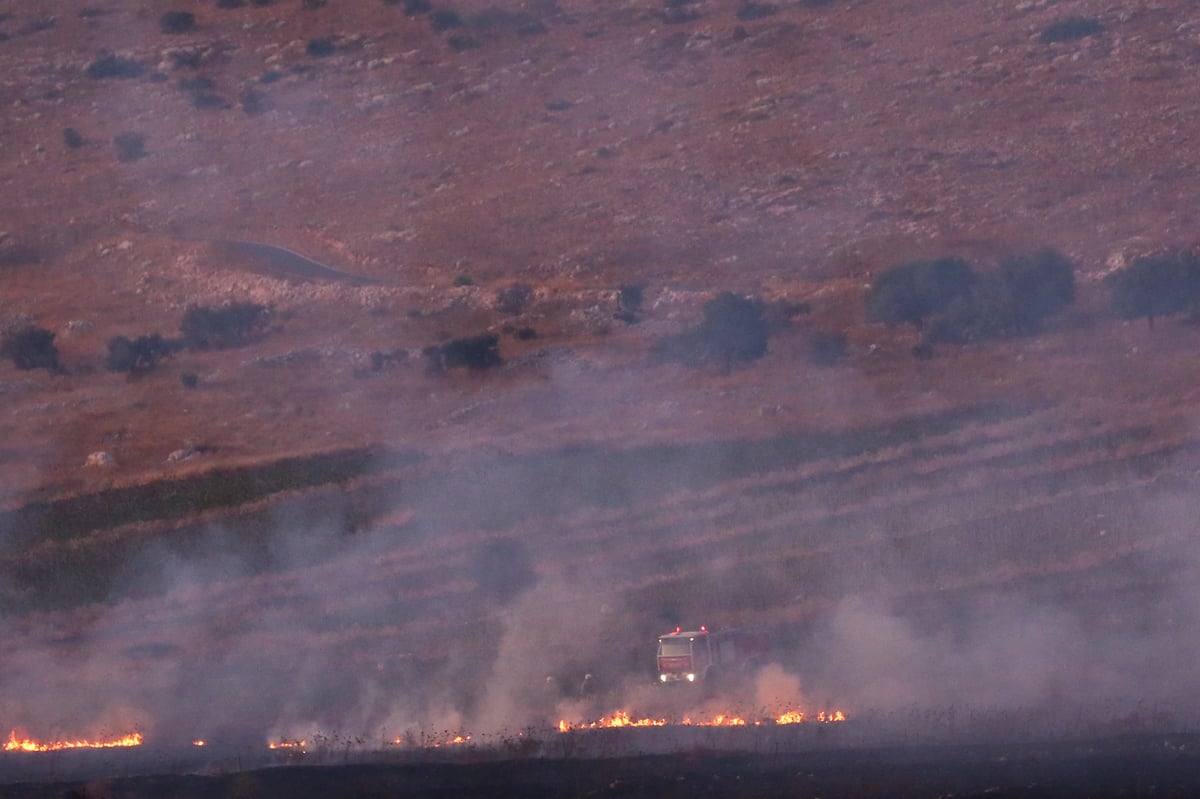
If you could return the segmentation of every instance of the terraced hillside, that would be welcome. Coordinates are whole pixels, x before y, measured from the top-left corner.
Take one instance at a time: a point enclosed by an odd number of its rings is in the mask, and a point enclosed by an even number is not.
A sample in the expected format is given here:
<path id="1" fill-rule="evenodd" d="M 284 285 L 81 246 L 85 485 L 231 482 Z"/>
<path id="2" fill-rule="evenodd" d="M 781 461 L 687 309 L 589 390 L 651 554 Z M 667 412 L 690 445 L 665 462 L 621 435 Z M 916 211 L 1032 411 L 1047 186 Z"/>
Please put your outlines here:
<path id="1" fill-rule="evenodd" d="M 751 625 L 771 631 L 794 703 L 863 713 L 951 707 L 1044 708 L 1108 730 L 1152 715 L 1156 726 L 1189 727 L 1197 721 L 1194 524 L 1198 450 L 1196 324 L 1178 317 L 1150 326 L 1116 319 L 1103 276 L 1143 255 L 1194 243 L 1197 22 L 1190 4 L 1039 2 L 548 2 L 455 4 L 457 22 L 387 2 L 190 4 L 194 23 L 165 25 L 159 8 L 118 0 L 49 15 L 32 1 L 0 14 L 1 91 L 0 294 L 5 332 L 31 323 L 54 333 L 63 369 L 0 370 L 0 724 L 39 736 L 89 736 L 137 728 L 159 742 L 238 741 L 324 732 L 365 737 L 425 729 L 493 731 L 647 702 L 654 636 L 676 624 Z M 922 332 L 868 321 L 862 297 L 882 269 L 911 258 L 960 254 L 985 273 L 1007 253 L 1057 247 L 1075 263 L 1076 302 L 1030 335 L 913 354 Z M 710 298 L 724 290 L 761 297 L 776 314 L 765 357 L 696 368 L 658 358 L 662 342 L 697 325 Z M 107 371 L 104 352 L 114 336 L 177 335 L 185 309 L 232 302 L 269 305 L 271 325 L 235 348 L 182 350 L 135 375 Z M 502 366 L 430 375 L 425 348 L 480 334 L 496 335 Z M 814 338 L 844 336 L 845 356 L 825 366 L 811 357 Z M 635 314 L 622 305 L 622 286 L 645 294 Z M 141 152 L 117 143 L 122 132 L 144 136 Z M 588 672 L 599 687 L 581 701 L 578 686 Z M 1048 36 L 1065 19 L 1083 33 Z"/>

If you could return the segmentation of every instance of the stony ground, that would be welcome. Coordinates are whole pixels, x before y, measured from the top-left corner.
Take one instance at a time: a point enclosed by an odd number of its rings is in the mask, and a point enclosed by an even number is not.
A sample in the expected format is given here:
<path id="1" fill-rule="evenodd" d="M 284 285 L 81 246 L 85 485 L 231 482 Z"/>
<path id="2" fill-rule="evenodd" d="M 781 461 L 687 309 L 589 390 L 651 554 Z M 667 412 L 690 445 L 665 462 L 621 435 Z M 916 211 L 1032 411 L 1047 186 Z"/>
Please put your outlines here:
<path id="1" fill-rule="evenodd" d="M 1189 725 L 1196 635 L 1193 500 L 1197 466 L 1195 325 L 1176 318 L 1151 329 L 1113 318 L 1101 277 L 1136 255 L 1195 242 L 1194 141 L 1200 21 L 1188 3 L 905 2 L 651 3 L 456 3 L 463 24 L 445 31 L 386 2 L 193 5 L 194 30 L 163 32 L 160 7 L 119 0 L 65 11 L 16 1 L 1 16 L 1 280 L 5 325 L 27 320 L 56 332 L 65 373 L 0 368 L 0 581 L 7 646 L 0 657 L 0 723 L 46 737 L 140 728 L 162 739 L 513 724 L 558 710 L 583 672 L 596 672 L 612 704 L 639 701 L 655 635 L 679 622 L 767 627 L 809 704 L 889 711 L 899 708 L 1091 706 L 1088 722 L 1120 724 L 1147 707 L 1160 728 Z M 1049 244 L 1076 261 L 1079 300 L 1037 336 L 911 357 L 918 332 L 868 323 L 861 298 L 876 272 L 903 259 L 957 253 L 985 270 L 1005 254 Z M 720 289 L 808 305 L 772 337 L 766 357 L 733 371 L 654 362 L 654 343 L 697 322 L 704 302 Z M 110 337 L 175 332 L 187 305 L 260 301 L 276 311 L 271 331 L 242 349 L 181 353 L 138 380 L 103 370 Z M 505 366 L 485 374 L 425 375 L 422 347 L 486 330 L 499 334 Z M 278 245 L 365 280 L 295 274 L 296 263 L 249 253 L 237 240 Z M 846 335 L 848 358 L 830 369 L 810 362 L 809 339 L 820 331 Z M 1103 28 L 1083 38 L 1045 42 L 1047 26 L 1079 14 Z M 618 288 L 646 286 L 638 324 L 616 319 Z M 517 281 L 533 289 L 524 308 L 505 307 L 496 294 Z M 115 135 L 143 134 L 145 154 L 121 159 Z M 94 75 L 106 53 L 123 59 L 128 77 Z M 112 466 L 83 466 L 94 452 L 110 453 Z M 562 691 L 537 693 L 548 672 Z M 396 355 L 375 372 L 372 352 Z"/>

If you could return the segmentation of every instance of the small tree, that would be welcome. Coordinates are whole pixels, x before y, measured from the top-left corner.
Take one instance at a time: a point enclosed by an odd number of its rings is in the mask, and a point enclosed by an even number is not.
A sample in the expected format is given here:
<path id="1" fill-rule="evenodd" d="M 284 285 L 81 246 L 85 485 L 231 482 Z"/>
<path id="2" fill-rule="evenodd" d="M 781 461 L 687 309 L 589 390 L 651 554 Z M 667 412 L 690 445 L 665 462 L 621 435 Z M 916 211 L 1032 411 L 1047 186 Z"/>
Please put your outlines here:
<path id="1" fill-rule="evenodd" d="M 1051 43 L 1076 40 L 1104 32 L 1104 26 L 1095 18 L 1076 16 L 1071 16 L 1057 21 L 1045 27 L 1039 36 L 1039 40 L 1043 43 Z"/>
<path id="2" fill-rule="evenodd" d="M 1056 313 L 1072 303 L 1075 298 L 1075 285 L 1074 266 L 1066 256 L 1051 248 L 1046 248 L 1030 254 L 1008 258 L 999 265 L 997 276 L 1011 298 L 1017 323 L 1024 332 L 1035 328 L 1045 318 Z"/>
<path id="3" fill-rule="evenodd" d="M 907 322 L 920 326 L 926 318 L 945 309 L 953 300 L 968 293 L 977 279 L 967 263 L 958 257 L 901 263 L 882 272 L 866 295 L 865 301 L 868 318 L 892 326 Z"/>
<path id="4" fill-rule="evenodd" d="M 1111 291 L 1113 309 L 1119 317 L 1126 319 L 1145 317 L 1151 330 L 1157 317 L 1195 309 L 1200 295 L 1200 267 L 1195 256 L 1185 253 L 1149 256 L 1136 259 L 1128 266 L 1109 275 L 1106 279 Z"/>
<path id="5" fill-rule="evenodd" d="M 271 313 L 266 306 L 251 302 L 234 302 L 221 307 L 190 306 L 186 309 L 180 328 L 183 345 L 191 349 L 222 349 L 242 345 L 262 333 L 270 323 Z"/>
<path id="6" fill-rule="evenodd" d="M 5 334 L 0 345 L 0 355 L 10 358 L 16 368 L 24 370 L 44 368 L 54 372 L 61 371 L 58 349 L 54 344 L 55 334 L 48 330 L 31 325 L 12 330 Z"/>
<path id="7" fill-rule="evenodd" d="M 146 156 L 145 143 L 145 136 L 140 133 L 127 131 L 117 134 L 113 139 L 117 152 L 117 157 L 120 162 L 126 163 L 138 160 Z"/>
<path id="8" fill-rule="evenodd" d="M 766 352 L 770 328 L 764 314 L 763 303 L 758 298 L 751 299 L 728 292 L 723 292 L 704 304 L 704 319 L 699 329 L 699 334 L 707 351 L 716 357 L 725 361 L 727 367 L 735 361 L 748 361 L 762 357 Z"/>
<path id="9" fill-rule="evenodd" d="M 195 17 L 193 13 L 182 11 L 168 11 L 161 16 L 159 22 L 160 30 L 166 34 L 176 34 L 189 32 L 195 30 Z"/>
<path id="10" fill-rule="evenodd" d="M 474 336 L 454 339 L 441 346 L 433 345 L 423 349 L 422 353 L 426 360 L 426 372 L 431 375 L 443 373 L 448 369 L 459 367 L 465 367 L 472 370 L 482 370 L 503 365 L 503 360 L 499 351 L 499 337 L 494 334 L 482 334 Z"/>
<path id="11" fill-rule="evenodd" d="M 180 344 L 165 339 L 159 334 L 142 335 L 133 341 L 124 336 L 116 336 L 108 341 L 108 352 L 105 362 L 105 369 L 114 372 L 125 372 L 131 375 L 139 375 L 153 370 L 161 360 L 174 354 Z"/>

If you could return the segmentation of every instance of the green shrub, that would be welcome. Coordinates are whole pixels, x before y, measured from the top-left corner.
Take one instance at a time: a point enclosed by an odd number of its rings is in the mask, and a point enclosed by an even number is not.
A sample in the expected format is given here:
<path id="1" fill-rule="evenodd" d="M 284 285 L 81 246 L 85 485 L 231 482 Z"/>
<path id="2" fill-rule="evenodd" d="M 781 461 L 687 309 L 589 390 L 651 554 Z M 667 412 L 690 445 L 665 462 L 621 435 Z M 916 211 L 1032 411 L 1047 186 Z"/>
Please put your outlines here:
<path id="1" fill-rule="evenodd" d="M 135 132 L 127 131 L 118 134 L 114 137 L 113 141 L 117 151 L 117 157 L 120 162 L 126 163 L 138 160 L 146 156 L 145 143 L 145 135 Z"/>
<path id="2" fill-rule="evenodd" d="M 472 36 L 463 34 L 452 34 L 446 38 L 449 47 L 457 52 L 460 52 L 480 47 L 481 43 L 478 39 Z"/>
<path id="3" fill-rule="evenodd" d="M 250 302 L 234 302 L 221 307 L 190 306 L 186 309 L 180 328 L 183 345 L 190 349 L 221 349 L 238 346 L 246 343 L 264 332 L 271 319 L 270 309 L 263 305 Z"/>
<path id="4" fill-rule="evenodd" d="M 761 2 L 755 2 L 752 0 L 744 0 L 737 10 L 736 15 L 737 19 L 744 21 L 754 20 L 763 18 L 774 15 L 778 12 L 778 8 L 773 4 Z"/>
<path id="5" fill-rule="evenodd" d="M 124 372 L 132 375 L 143 374 L 154 369 L 161 360 L 172 355 L 179 349 L 180 342 L 165 339 L 159 334 L 140 336 L 132 341 L 124 336 L 116 336 L 108 341 L 108 351 L 104 367 L 110 372 Z"/>
<path id="6" fill-rule="evenodd" d="M 0 356 L 10 358 L 16 368 L 26 370 L 44 368 L 54 372 L 61 371 L 58 350 L 54 343 L 55 334 L 48 330 L 30 325 L 7 332 L 0 343 Z"/>
<path id="7" fill-rule="evenodd" d="M 977 279 L 966 262 L 959 258 L 942 258 L 904 263 L 891 267 L 880 274 L 865 297 L 868 318 L 892 326 L 907 322 L 921 325 L 926 318 L 943 310 L 955 299 L 968 293 Z"/>
<path id="8" fill-rule="evenodd" d="M 426 374 L 443 374 L 448 368 L 465 367 L 472 370 L 482 370 L 499 366 L 504 364 L 498 349 L 499 337 L 494 334 L 481 334 L 479 335 L 452 340 L 441 346 L 432 345 L 422 349 L 422 354 L 426 361 Z"/>
<path id="9" fill-rule="evenodd" d="M 1104 27 L 1097 19 L 1079 16 L 1072 16 L 1055 22 L 1047 26 L 1038 37 L 1042 43 L 1050 43 L 1074 40 L 1084 38 L 1104 31 Z"/>
<path id="10" fill-rule="evenodd" d="M 1033 253 L 1011 257 L 1002 261 L 997 270 L 997 276 L 1007 291 L 1014 305 L 1019 327 L 1026 332 L 1035 329 L 1043 319 L 1056 313 L 1072 303 L 1075 298 L 1075 285 L 1074 264 L 1065 256 L 1052 248 L 1044 248 Z"/>
<path id="11" fill-rule="evenodd" d="M 159 26 L 161 31 L 166 34 L 176 34 L 189 32 L 195 30 L 195 17 L 193 13 L 182 11 L 168 11 L 161 16 L 159 20 Z"/>
<path id="12" fill-rule="evenodd" d="M 723 292 L 704 304 L 704 320 L 696 328 L 677 335 L 665 337 L 654 345 L 653 355 L 660 360 L 676 360 L 691 366 L 699 366 L 710 363 L 719 363 L 728 371 L 734 363 L 754 360 L 766 354 L 770 327 L 764 313 L 764 305 L 760 299 L 743 297 L 729 292 Z"/>
<path id="13" fill-rule="evenodd" d="M 312 57 L 325 57 L 333 55 L 336 51 L 336 46 L 332 37 L 319 37 L 309 40 L 306 46 L 306 53 Z"/>
<path id="14" fill-rule="evenodd" d="M 455 10 L 444 9 L 433 12 L 430 18 L 431 24 L 434 30 L 439 32 L 448 30 L 459 27 L 463 24 L 462 18 Z"/>
<path id="15" fill-rule="evenodd" d="M 1195 313 L 1200 296 L 1200 261 L 1189 252 L 1150 256 L 1136 259 L 1128 266 L 1108 275 L 1105 281 L 1111 291 L 1112 307 L 1118 316 L 1125 319 L 1145 317 L 1150 328 L 1154 327 L 1155 318 L 1187 311 Z"/>
<path id="16" fill-rule="evenodd" d="M 644 300 L 644 284 L 624 284 L 619 288 L 618 295 L 618 307 L 621 312 L 631 314 L 635 314 L 641 310 Z"/>
<path id="17" fill-rule="evenodd" d="M 94 79 L 105 79 L 109 78 L 126 79 L 138 77 L 145 73 L 145 68 L 136 61 L 112 54 L 108 54 L 101 57 L 89 65 L 86 71 L 87 76 Z"/>
<path id="18" fill-rule="evenodd" d="M 704 304 L 704 319 L 699 330 L 707 350 L 727 362 L 754 360 L 766 354 L 769 326 L 765 317 L 763 303 L 757 298 L 751 299 L 728 292 L 723 292 Z"/>

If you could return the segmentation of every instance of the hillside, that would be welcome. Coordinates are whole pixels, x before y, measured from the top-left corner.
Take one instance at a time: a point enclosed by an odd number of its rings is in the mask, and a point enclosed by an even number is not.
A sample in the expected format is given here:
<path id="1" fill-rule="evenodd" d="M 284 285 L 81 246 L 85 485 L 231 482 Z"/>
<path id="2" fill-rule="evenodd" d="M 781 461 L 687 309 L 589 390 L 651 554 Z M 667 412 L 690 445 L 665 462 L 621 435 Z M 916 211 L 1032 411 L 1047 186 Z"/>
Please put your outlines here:
<path id="1" fill-rule="evenodd" d="M 0 185 L 0 312 L 6 329 L 28 321 L 55 332 L 62 372 L 0 366 L 0 624 L 0 723 L 40 738 L 140 731 L 161 742 L 438 730 L 493 731 L 645 702 L 655 635 L 680 624 L 761 626 L 777 640 L 785 687 L 759 685 L 755 699 L 885 714 L 916 708 L 1053 709 L 1077 725 L 1189 727 L 1196 721 L 1194 500 L 1199 457 L 1197 326 L 1180 317 L 1149 325 L 1116 319 L 1102 277 L 1140 255 L 1195 244 L 1200 18 L 1188 3 L 957 2 L 465 0 L 406 15 L 404 2 L 149 3 L 115 0 L 51 12 L 31 0 L 15 0 L 0 17 Z M 957 254 L 985 273 L 1007 255 L 1052 246 L 1074 261 L 1078 299 L 1034 335 L 913 354 L 919 331 L 869 322 L 862 297 L 882 269 L 910 259 Z M 661 361 L 655 347 L 700 321 L 706 301 L 723 290 L 792 305 L 762 358 L 729 369 Z M 185 308 L 254 302 L 272 308 L 270 330 L 241 347 L 179 352 L 136 378 L 103 368 L 111 337 L 177 333 Z M 423 348 L 486 332 L 498 335 L 502 367 L 428 375 Z M 829 368 L 814 364 L 809 344 L 816 333 L 844 334 L 847 357 Z M 617 318 L 621 286 L 645 286 L 636 320 Z M 571 701 L 584 672 L 603 685 L 595 708 Z M 1095 27 L 1085 35 L 1046 35 L 1079 16 Z M 531 289 L 525 302 L 497 300 L 515 282 Z M 164 25 L 164 12 L 187 10 L 195 24 Z M 122 132 L 142 135 L 143 148 L 113 143 Z"/>

